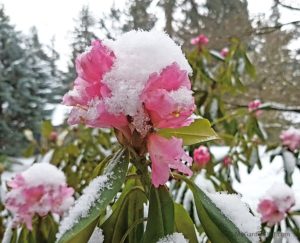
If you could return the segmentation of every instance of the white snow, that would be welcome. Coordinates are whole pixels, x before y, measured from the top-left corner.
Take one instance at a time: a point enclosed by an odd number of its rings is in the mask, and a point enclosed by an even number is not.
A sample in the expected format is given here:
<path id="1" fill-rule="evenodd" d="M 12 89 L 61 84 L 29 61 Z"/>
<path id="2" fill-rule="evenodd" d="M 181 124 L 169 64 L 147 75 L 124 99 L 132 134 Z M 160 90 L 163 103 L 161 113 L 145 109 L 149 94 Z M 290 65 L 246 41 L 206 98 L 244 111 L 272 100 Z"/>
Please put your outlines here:
<path id="1" fill-rule="evenodd" d="M 53 165 L 48 163 L 34 163 L 30 168 L 25 171 L 21 173 L 25 180 L 28 186 L 36 186 L 44 184 L 45 185 L 61 185 L 66 183 L 66 180 L 65 176 L 63 172 Z"/>
<path id="2" fill-rule="evenodd" d="M 182 233 L 174 232 L 176 233 L 174 233 L 170 235 L 168 235 L 160 239 L 157 243 L 188 243 L 188 240 L 185 239 Z"/>
<path id="3" fill-rule="evenodd" d="M 192 104 L 194 104 L 194 99 L 192 95 L 193 92 L 185 87 L 184 87 L 175 91 L 171 91 L 169 95 L 179 106 L 188 106 Z"/>
<path id="4" fill-rule="evenodd" d="M 12 234 L 13 234 L 12 227 L 12 222 L 9 222 L 7 226 L 6 227 L 2 241 L 2 243 L 9 243 L 11 242 Z"/>
<path id="5" fill-rule="evenodd" d="M 103 243 L 104 241 L 104 236 L 102 230 L 98 227 L 96 227 L 88 242 L 89 243 Z"/>
<path id="6" fill-rule="evenodd" d="M 134 116 L 141 106 L 139 97 L 148 79 L 150 74 L 161 72 L 163 68 L 167 67 L 175 62 L 179 65 L 181 69 L 191 73 L 192 71 L 181 49 L 168 35 L 163 32 L 157 31 L 149 31 L 133 30 L 122 35 L 116 40 L 104 40 L 104 44 L 108 46 L 114 53 L 116 58 L 112 68 L 104 77 L 103 83 L 106 83 L 112 92 L 112 97 L 106 99 L 105 102 L 108 108 L 111 113 L 123 113 L 127 115 Z"/>
<path id="7" fill-rule="evenodd" d="M 254 234 L 260 232 L 260 220 L 258 216 L 254 216 L 250 213 L 249 208 L 245 203 L 241 201 L 241 196 L 236 194 L 228 194 L 224 192 L 219 193 L 207 193 L 207 195 L 215 204 L 222 212 L 225 216 L 229 219 L 238 227 L 240 231 L 246 234 L 252 242 L 259 242 L 259 236 Z"/>
<path id="8" fill-rule="evenodd" d="M 284 150 L 282 156 L 283 154 L 284 164 L 284 168 L 289 174 L 293 173 L 294 170 L 296 166 L 296 159 L 295 155 L 291 152 L 287 150 Z"/>
<path id="9" fill-rule="evenodd" d="M 107 173 L 109 174 L 99 176 L 92 180 L 88 186 L 83 190 L 83 194 L 76 200 L 74 206 L 70 209 L 69 214 L 68 216 L 63 219 L 59 227 L 59 230 L 56 236 L 58 240 L 59 239 L 63 236 L 63 234 L 72 228 L 74 224 L 78 223 L 80 219 L 87 216 L 89 212 L 91 207 L 93 207 L 98 200 L 101 200 L 101 192 L 106 188 L 110 188 L 111 185 L 108 182 L 109 178 L 114 175 L 111 173 Z"/>
<path id="10" fill-rule="evenodd" d="M 295 200 L 294 192 L 293 191 L 289 186 L 284 183 L 275 182 L 268 190 L 267 190 L 265 194 L 265 198 L 270 199 L 276 202 L 276 204 L 279 210 L 283 212 L 290 208 L 290 204 L 292 204 Z"/>

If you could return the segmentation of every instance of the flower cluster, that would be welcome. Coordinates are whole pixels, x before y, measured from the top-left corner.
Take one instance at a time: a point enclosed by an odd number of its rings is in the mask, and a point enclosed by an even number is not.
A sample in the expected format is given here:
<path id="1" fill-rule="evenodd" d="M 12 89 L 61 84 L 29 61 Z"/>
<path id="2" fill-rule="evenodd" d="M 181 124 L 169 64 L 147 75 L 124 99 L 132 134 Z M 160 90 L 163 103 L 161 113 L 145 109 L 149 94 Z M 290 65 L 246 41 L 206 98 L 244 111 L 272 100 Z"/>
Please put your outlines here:
<path id="1" fill-rule="evenodd" d="M 209 151 L 207 147 L 203 146 L 199 146 L 198 148 L 194 150 L 193 155 L 194 155 L 193 158 L 195 163 L 200 166 L 204 166 L 211 160 L 211 156 Z"/>
<path id="2" fill-rule="evenodd" d="M 13 215 L 13 225 L 16 226 L 19 224 L 25 223 L 26 227 L 31 230 L 32 228 L 32 219 L 35 214 L 42 216 L 52 213 L 62 215 L 74 203 L 74 198 L 72 197 L 74 190 L 66 185 L 66 179 L 63 173 L 53 165 L 46 163 L 39 163 L 35 164 L 25 171 L 15 176 L 12 180 L 7 183 L 10 190 L 5 197 L 5 206 Z"/>
<path id="3" fill-rule="evenodd" d="M 191 85 L 188 75 L 191 69 L 180 48 L 166 34 L 159 32 L 132 31 L 125 34 L 115 41 L 108 40 L 104 41 L 94 41 L 91 48 L 76 59 L 76 67 L 78 76 L 74 84 L 74 88 L 64 96 L 63 103 L 74 107 L 68 120 L 70 124 L 83 123 L 92 127 L 108 127 L 115 128 L 120 143 L 133 147 L 138 153 L 142 154 L 148 151 L 152 162 L 152 183 L 157 187 L 166 183 L 169 177 L 170 168 L 191 176 L 192 172 L 185 164 L 190 165 L 192 160 L 184 151 L 182 147 L 183 143 L 182 139 L 174 137 L 167 139 L 158 135 L 156 131 L 163 128 L 177 128 L 191 124 L 193 120 L 191 116 L 195 108 L 194 100 L 191 89 Z"/>
<path id="4" fill-rule="evenodd" d="M 281 140 L 283 145 L 288 147 L 291 151 L 294 151 L 300 149 L 300 130 L 292 127 L 291 126 L 288 130 L 282 131 L 281 136 L 280 134 L 280 138 Z"/>
<path id="5" fill-rule="evenodd" d="M 192 45 L 201 46 L 208 44 L 209 40 L 207 36 L 203 34 L 201 34 L 191 39 L 191 41 L 190 41 Z"/>
<path id="6" fill-rule="evenodd" d="M 260 100 L 256 99 L 257 100 L 250 101 L 248 104 L 248 111 L 250 112 L 254 112 L 255 116 L 257 117 L 261 115 L 262 114 L 262 110 L 259 110 L 259 108 L 262 104 Z"/>
<path id="7" fill-rule="evenodd" d="M 272 226 L 279 222 L 284 218 L 286 214 L 291 208 L 295 203 L 295 199 L 294 194 L 291 188 L 284 184 L 275 183 L 266 193 L 264 197 L 259 203 L 257 211 L 262 215 L 261 220 L 263 223 L 267 223 L 270 226 Z"/>

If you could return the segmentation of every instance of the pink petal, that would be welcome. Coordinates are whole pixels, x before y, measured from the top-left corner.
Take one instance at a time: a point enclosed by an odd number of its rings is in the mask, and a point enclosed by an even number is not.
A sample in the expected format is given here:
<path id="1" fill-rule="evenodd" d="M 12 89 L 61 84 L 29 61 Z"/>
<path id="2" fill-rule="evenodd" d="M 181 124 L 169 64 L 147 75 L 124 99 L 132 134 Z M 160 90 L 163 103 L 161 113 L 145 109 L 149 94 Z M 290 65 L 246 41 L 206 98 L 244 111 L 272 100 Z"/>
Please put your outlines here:
<path id="1" fill-rule="evenodd" d="M 143 93 L 146 93 L 151 91 L 155 91 L 159 89 L 163 89 L 167 91 L 176 90 L 180 88 L 181 87 L 185 87 L 189 89 L 191 89 L 191 84 L 188 75 L 186 71 L 180 69 L 179 65 L 177 63 L 173 63 L 162 70 L 161 73 L 153 73 L 149 78 L 146 85 L 144 90 Z"/>
<path id="2" fill-rule="evenodd" d="M 189 164 L 192 162 L 192 158 L 188 156 L 185 152 L 182 147 L 182 139 L 175 138 L 167 139 L 156 134 L 151 134 L 148 138 L 147 146 L 150 156 L 152 163 L 152 182 L 155 187 L 158 187 L 159 185 L 163 185 L 168 181 L 170 170 L 171 168 L 188 175 L 192 175 L 192 171 L 182 162 L 185 161 Z"/>

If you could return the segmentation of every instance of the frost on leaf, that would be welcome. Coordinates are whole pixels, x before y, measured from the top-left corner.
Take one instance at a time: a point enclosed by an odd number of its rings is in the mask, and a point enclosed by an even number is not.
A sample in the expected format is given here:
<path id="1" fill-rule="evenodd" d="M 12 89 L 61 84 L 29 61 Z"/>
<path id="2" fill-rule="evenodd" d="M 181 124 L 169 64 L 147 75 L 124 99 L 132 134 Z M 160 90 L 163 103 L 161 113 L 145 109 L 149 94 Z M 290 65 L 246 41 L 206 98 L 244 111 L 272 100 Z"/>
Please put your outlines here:
<path id="1" fill-rule="evenodd" d="M 207 195 L 226 217 L 234 223 L 243 234 L 244 232 L 252 242 L 258 242 L 259 238 L 257 233 L 260 231 L 260 220 L 258 217 L 251 214 L 249 208 L 245 203 L 241 201 L 241 196 L 234 194 L 228 194 L 224 192 L 217 193 L 207 193 Z"/>
<path id="2" fill-rule="evenodd" d="M 69 230 L 77 223 L 78 223 L 81 218 L 87 217 L 90 210 L 97 202 L 99 200 L 101 200 L 101 195 L 102 191 L 106 188 L 110 189 L 111 185 L 108 181 L 111 176 L 113 176 L 112 173 L 107 173 L 109 174 L 99 176 L 92 180 L 88 186 L 83 190 L 83 194 L 76 200 L 74 206 L 70 210 L 68 216 L 63 219 L 60 225 L 59 230 L 56 236 L 58 240 Z"/>

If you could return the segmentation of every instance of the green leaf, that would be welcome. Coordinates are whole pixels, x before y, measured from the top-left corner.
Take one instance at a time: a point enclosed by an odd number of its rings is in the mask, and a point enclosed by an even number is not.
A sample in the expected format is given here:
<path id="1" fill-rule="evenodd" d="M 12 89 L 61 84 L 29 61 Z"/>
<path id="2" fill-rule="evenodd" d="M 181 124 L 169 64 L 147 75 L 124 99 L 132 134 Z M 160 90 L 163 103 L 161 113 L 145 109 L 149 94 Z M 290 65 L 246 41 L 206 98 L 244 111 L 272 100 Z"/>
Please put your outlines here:
<path id="1" fill-rule="evenodd" d="M 161 186 L 158 188 L 151 187 L 150 195 L 148 219 L 143 241 L 145 243 L 155 243 L 161 238 L 165 236 L 174 232 L 174 206 L 173 201 L 168 191 L 165 186 Z"/>
<path id="2" fill-rule="evenodd" d="M 246 53 L 244 54 L 245 68 L 247 73 L 251 78 L 255 78 L 256 76 L 256 71 L 254 66 L 249 59 Z"/>
<path id="3" fill-rule="evenodd" d="M 53 129 L 51 122 L 52 121 L 47 120 L 43 122 L 41 126 L 41 133 L 43 137 L 48 138 L 50 136 L 51 132 Z"/>
<path id="4" fill-rule="evenodd" d="M 159 134 L 164 137 L 169 138 L 173 136 L 178 138 L 182 138 L 183 140 L 184 145 L 192 145 L 197 143 L 210 141 L 212 140 L 219 139 L 218 135 L 215 132 L 211 127 L 210 122 L 206 119 L 196 119 L 191 125 L 184 127 L 175 129 L 167 128 L 159 130 L 158 133 Z"/>
<path id="5" fill-rule="evenodd" d="M 83 218 L 77 223 L 58 240 L 59 243 L 63 243 L 67 242 L 70 243 L 87 242 L 91 235 L 101 213 L 105 210 L 107 206 L 119 191 L 125 179 L 126 174 L 128 166 L 128 160 L 124 159 L 123 157 L 125 150 L 121 148 L 111 159 L 104 173 L 112 173 L 112 175 L 107 183 L 110 184 L 110 187 L 102 191 L 100 196 L 101 200 L 97 201 L 93 207 L 90 210 L 87 216 Z"/>
<path id="6" fill-rule="evenodd" d="M 174 174 L 175 177 L 181 179 L 186 182 L 193 194 L 196 208 L 197 210 L 198 216 L 200 220 L 205 232 L 212 243 L 250 243 L 250 240 L 239 230 L 235 224 L 224 215 L 221 211 L 209 198 L 205 193 L 190 180 L 184 176 L 178 174 Z"/>
<path id="7" fill-rule="evenodd" d="M 192 220 L 187 212 L 181 204 L 174 203 L 175 215 L 175 220 L 176 232 L 179 232 L 183 234 L 185 238 L 189 240 L 189 243 L 198 243 L 197 236 L 196 234 L 194 225 Z"/>
<path id="8" fill-rule="evenodd" d="M 143 190 L 138 187 L 134 187 L 129 191 L 123 194 L 118 200 L 115 205 L 117 204 L 117 206 L 110 217 L 106 220 L 101 228 L 102 228 L 104 235 L 104 243 L 116 242 L 120 242 L 127 230 L 132 224 L 134 222 L 140 218 L 143 218 L 143 204 L 147 202 L 147 198 Z M 135 239 L 135 230 L 133 229 L 129 237 Z M 138 242 L 137 240 L 135 241 L 129 241 L 132 242 Z"/>

